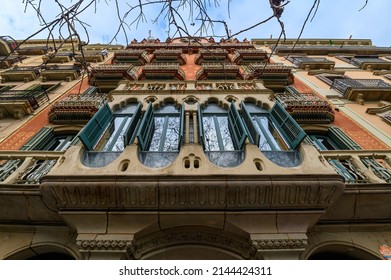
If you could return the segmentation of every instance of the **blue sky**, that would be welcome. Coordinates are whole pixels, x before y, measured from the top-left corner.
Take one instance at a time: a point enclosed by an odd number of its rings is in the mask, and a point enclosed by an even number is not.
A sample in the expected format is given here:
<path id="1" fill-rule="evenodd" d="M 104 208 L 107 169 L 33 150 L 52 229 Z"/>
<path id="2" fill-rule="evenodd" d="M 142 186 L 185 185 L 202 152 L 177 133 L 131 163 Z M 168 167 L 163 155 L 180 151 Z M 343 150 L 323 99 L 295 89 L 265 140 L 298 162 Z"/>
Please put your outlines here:
<path id="1" fill-rule="evenodd" d="M 302 37 L 307 38 L 339 38 L 372 39 L 374 44 L 380 46 L 391 46 L 391 25 L 389 20 L 391 8 L 391 0 L 370 0 L 365 10 L 359 11 L 366 0 L 322 0 L 317 14 L 313 21 L 308 23 Z M 222 5 L 218 8 L 209 7 L 208 12 L 217 19 L 224 19 L 228 22 L 231 32 L 235 33 L 264 19 L 271 15 L 271 11 L 268 5 L 268 0 L 231 0 L 229 16 L 226 4 L 229 0 L 222 0 Z M 1 0 L 2 6 L 0 13 L 0 35 L 10 35 L 17 39 L 22 39 L 40 29 L 39 22 L 30 7 L 25 13 L 23 0 Z M 91 42 L 109 42 L 116 30 L 117 24 L 113 2 L 108 0 L 108 5 L 101 0 L 96 12 L 91 8 L 85 12 L 82 19 L 91 26 L 88 30 Z M 308 12 L 312 6 L 313 0 L 292 0 L 287 6 L 281 19 L 285 22 L 287 38 L 293 38 L 297 37 Z M 158 10 L 155 5 L 145 9 L 146 22 L 139 25 L 137 29 L 133 26 L 127 32 L 129 40 L 135 38 L 140 40 L 148 36 L 148 30 L 152 30 L 152 36 L 162 39 L 167 38 L 167 22 L 163 20 L 154 24 L 153 20 Z M 248 32 L 238 35 L 239 39 L 278 37 L 280 30 L 277 20 L 273 20 Z M 54 1 L 44 0 L 45 6 L 44 13 L 47 20 L 52 20 L 60 11 L 53 6 Z M 215 25 L 215 35 L 223 34 L 224 30 L 222 26 Z M 188 8 L 177 10 L 184 18 L 188 19 Z M 124 38 L 120 37 L 118 43 L 125 43 Z M 35 37 L 42 38 L 47 34 L 43 33 Z M 85 41 L 85 34 L 81 33 Z"/>

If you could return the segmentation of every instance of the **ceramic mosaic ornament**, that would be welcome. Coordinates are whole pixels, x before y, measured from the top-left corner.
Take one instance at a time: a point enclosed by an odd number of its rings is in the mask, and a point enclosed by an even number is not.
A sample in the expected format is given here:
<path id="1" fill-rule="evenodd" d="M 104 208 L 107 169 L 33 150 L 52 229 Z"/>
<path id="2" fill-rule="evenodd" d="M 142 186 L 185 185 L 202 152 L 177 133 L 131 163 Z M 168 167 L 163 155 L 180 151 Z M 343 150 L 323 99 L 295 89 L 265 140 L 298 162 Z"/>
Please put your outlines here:
<path id="1" fill-rule="evenodd" d="M 382 245 L 379 250 L 382 255 L 383 256 L 385 260 L 391 260 L 391 247 L 390 247 L 386 245 Z"/>

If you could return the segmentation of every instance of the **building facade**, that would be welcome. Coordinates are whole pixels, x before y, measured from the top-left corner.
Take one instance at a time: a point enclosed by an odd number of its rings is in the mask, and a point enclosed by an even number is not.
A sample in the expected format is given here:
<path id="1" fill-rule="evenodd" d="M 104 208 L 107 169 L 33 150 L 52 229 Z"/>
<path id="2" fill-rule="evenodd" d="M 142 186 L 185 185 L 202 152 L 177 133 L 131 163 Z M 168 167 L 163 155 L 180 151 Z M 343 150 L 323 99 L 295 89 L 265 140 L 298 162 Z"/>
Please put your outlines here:
<path id="1" fill-rule="evenodd" d="M 303 39 L 282 41 L 264 39 L 216 41 L 212 38 L 179 38 L 162 41 L 150 37 L 139 42 L 134 40 L 128 46 L 96 44 L 83 46 L 83 52 L 73 52 L 80 42 L 68 41 L 58 49 L 43 40 L 30 40 L 18 47 L 19 42 L 3 35 L 0 39 L 1 82 L 0 87 L 0 259 L 383 259 L 382 253 L 391 243 L 391 48 L 373 46 L 370 40 Z"/>

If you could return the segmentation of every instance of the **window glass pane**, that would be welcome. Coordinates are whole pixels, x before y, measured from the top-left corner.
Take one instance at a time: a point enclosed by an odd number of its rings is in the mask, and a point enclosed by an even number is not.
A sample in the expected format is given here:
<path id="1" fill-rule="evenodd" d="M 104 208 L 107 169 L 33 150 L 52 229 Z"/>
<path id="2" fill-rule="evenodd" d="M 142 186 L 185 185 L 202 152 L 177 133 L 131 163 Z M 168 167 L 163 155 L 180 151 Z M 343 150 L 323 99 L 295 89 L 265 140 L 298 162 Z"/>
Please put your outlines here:
<path id="1" fill-rule="evenodd" d="M 230 151 L 234 150 L 232 139 L 229 131 L 228 124 L 228 116 L 204 116 L 203 119 L 204 132 L 205 136 L 204 138 L 205 144 L 205 151 Z"/>
<path id="2" fill-rule="evenodd" d="M 126 117 L 120 116 L 122 117 L 115 117 L 112 123 L 109 127 L 106 132 L 106 136 L 103 141 L 100 146 L 102 151 L 123 151 L 125 147 L 124 143 L 123 142 L 123 136 L 125 131 L 127 127 L 130 123 L 131 119 L 130 117 Z"/>
<path id="3" fill-rule="evenodd" d="M 223 150 L 228 151 L 236 150 L 234 148 L 234 147 L 230 132 L 229 133 L 228 121 L 228 117 L 222 116 L 218 116 L 217 118 L 218 120 L 219 128 L 221 135 L 224 147 L 223 146 Z"/>
<path id="4" fill-rule="evenodd" d="M 219 146 L 218 141 L 215 124 L 213 116 L 204 116 L 203 119 L 204 134 L 205 150 L 208 151 L 218 151 L 220 150 Z"/>
<path id="5" fill-rule="evenodd" d="M 130 104 L 124 107 L 114 111 L 113 113 L 116 114 L 132 114 L 130 115 L 134 114 L 135 111 L 137 107 L 138 103 L 134 103 L 136 104 Z"/>
<path id="6" fill-rule="evenodd" d="M 54 136 L 52 140 L 52 141 L 49 142 L 47 146 L 42 148 L 41 150 L 56 151 L 63 151 L 67 149 L 70 145 L 75 135 L 61 135 L 59 136 Z"/>
<path id="7" fill-rule="evenodd" d="M 278 132 L 271 123 L 268 117 L 266 116 L 253 116 L 253 120 L 256 128 L 259 132 L 261 136 L 259 146 L 260 150 L 281 150 L 281 147 L 278 142 L 278 136 L 279 136 Z"/>
<path id="8" fill-rule="evenodd" d="M 178 149 L 179 134 L 180 118 L 178 117 L 169 117 L 168 120 L 168 124 L 167 131 L 165 137 L 164 147 L 163 150 L 166 151 L 177 151 Z"/>
<path id="9" fill-rule="evenodd" d="M 162 136 L 164 123 L 165 121 L 165 117 L 155 117 L 155 121 L 154 119 L 155 125 L 154 130 L 151 142 L 149 149 L 149 151 L 159 151 L 160 144 Z"/>

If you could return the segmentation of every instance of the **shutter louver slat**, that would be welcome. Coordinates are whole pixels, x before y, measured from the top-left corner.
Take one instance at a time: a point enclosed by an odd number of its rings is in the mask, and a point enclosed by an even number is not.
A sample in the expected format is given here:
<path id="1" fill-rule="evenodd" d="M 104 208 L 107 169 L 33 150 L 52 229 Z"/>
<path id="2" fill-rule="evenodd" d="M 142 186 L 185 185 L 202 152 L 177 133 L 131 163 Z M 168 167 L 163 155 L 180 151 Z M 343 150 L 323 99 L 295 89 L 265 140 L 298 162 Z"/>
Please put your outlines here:
<path id="1" fill-rule="evenodd" d="M 239 113 L 233 101 L 230 106 L 230 108 L 228 112 L 228 123 L 229 129 L 231 133 L 234 145 L 236 150 L 242 150 L 247 136 L 246 130 L 243 124 Z"/>
<path id="2" fill-rule="evenodd" d="M 136 108 L 134 114 L 133 112 L 132 118 L 129 125 L 126 129 L 124 133 L 123 138 L 124 144 L 125 146 L 133 143 L 134 139 L 134 133 L 135 135 L 137 125 L 141 115 L 142 104 L 140 103 L 139 103 Z"/>
<path id="3" fill-rule="evenodd" d="M 258 146 L 259 146 L 260 140 L 260 134 L 256 129 L 253 122 L 252 118 L 245 105 L 244 102 L 241 102 L 242 116 L 245 123 L 248 129 L 248 131 L 251 137 L 252 143 Z"/>
<path id="4" fill-rule="evenodd" d="M 270 115 L 275 124 L 283 135 L 285 139 L 289 145 L 292 149 L 296 149 L 297 147 L 306 136 L 306 134 L 293 118 L 289 114 L 277 101 L 270 112 Z"/>
<path id="5" fill-rule="evenodd" d="M 95 114 L 83 129 L 78 136 L 88 150 L 92 150 L 98 141 L 110 122 L 111 122 L 113 117 L 112 112 L 108 104 L 109 103 L 105 103 Z"/>
<path id="6" fill-rule="evenodd" d="M 143 116 L 138 133 L 137 137 L 142 151 L 147 151 L 149 147 L 152 137 L 155 125 L 154 118 L 154 114 L 152 104 L 150 102 Z"/>

